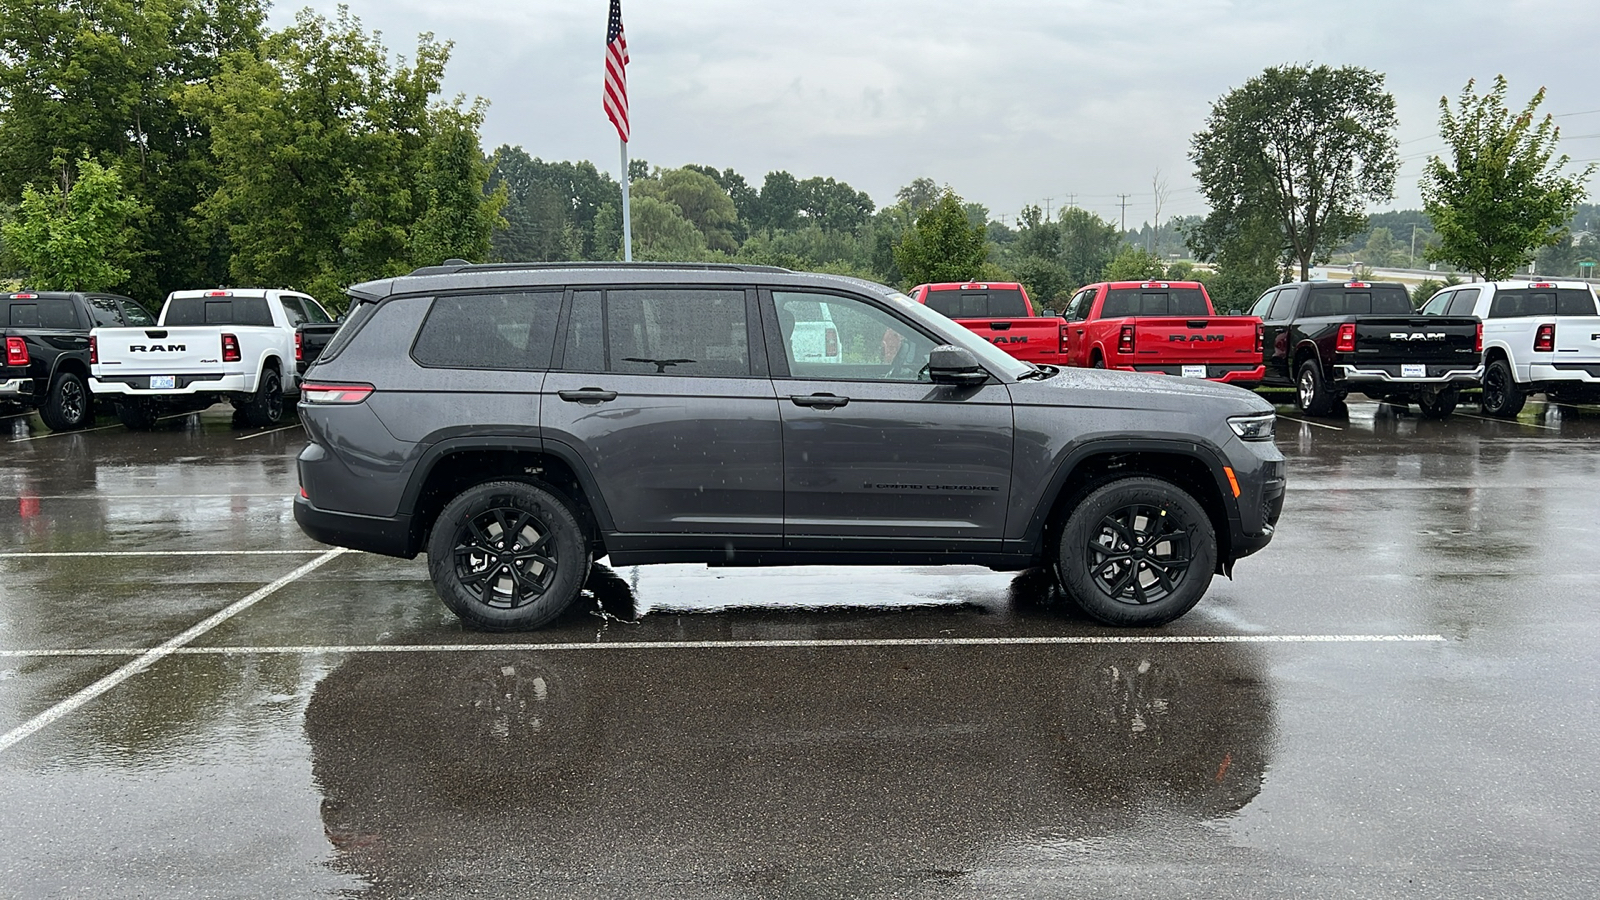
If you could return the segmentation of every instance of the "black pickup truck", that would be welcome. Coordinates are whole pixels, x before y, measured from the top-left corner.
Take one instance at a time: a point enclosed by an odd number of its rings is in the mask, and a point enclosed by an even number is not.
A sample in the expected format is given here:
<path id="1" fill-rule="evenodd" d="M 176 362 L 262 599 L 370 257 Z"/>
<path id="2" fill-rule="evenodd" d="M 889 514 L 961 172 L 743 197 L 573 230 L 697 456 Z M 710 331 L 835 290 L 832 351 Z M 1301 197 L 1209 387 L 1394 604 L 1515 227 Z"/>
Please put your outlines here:
<path id="1" fill-rule="evenodd" d="M 38 409 L 45 425 L 55 432 L 83 428 L 94 419 L 94 401 L 88 386 L 90 359 L 90 329 L 99 326 L 154 326 L 154 316 L 130 298 L 104 293 L 24 291 L 0 294 L 0 317 L 5 353 L 0 372 L 0 402 Z"/>
<path id="2" fill-rule="evenodd" d="M 1268 289 L 1250 311 L 1263 320 L 1264 384 L 1295 387 L 1297 407 L 1309 415 L 1329 415 L 1348 393 L 1355 392 L 1380 401 L 1415 402 L 1425 416 L 1438 419 L 1452 414 L 1461 389 L 1478 385 L 1482 375 L 1482 323 L 1473 316 L 1422 316 L 1416 312 L 1404 287 L 1397 283 L 1348 282 L 1294 282 Z"/>

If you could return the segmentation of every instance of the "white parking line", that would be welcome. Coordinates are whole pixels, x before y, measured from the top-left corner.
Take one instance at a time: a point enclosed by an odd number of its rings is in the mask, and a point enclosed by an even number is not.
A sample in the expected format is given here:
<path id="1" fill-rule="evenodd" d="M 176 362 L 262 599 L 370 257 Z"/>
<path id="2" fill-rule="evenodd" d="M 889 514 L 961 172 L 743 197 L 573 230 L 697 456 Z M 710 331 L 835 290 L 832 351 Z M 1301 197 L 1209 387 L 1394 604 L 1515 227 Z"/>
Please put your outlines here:
<path id="1" fill-rule="evenodd" d="M 1286 416 L 1279 414 L 1278 418 L 1284 420 L 1298 422 L 1304 424 L 1327 429 L 1340 431 L 1344 430 L 1342 427 L 1334 426 L 1293 417 Z"/>
<path id="2" fill-rule="evenodd" d="M 1453 415 L 1467 418 L 1509 425 L 1513 425 L 1539 428 L 1549 430 L 1559 430 L 1561 428 L 1533 423 L 1525 422 L 1515 419 L 1508 419 L 1487 417 L 1458 412 Z"/>
<path id="3" fill-rule="evenodd" d="M 639 641 L 606 643 L 570 642 L 470 644 L 196 647 L 181 647 L 167 651 L 174 655 L 220 655 L 225 656 L 279 654 L 308 655 L 337 654 L 494 652 L 499 651 L 538 652 L 585 652 L 637 650 L 796 649 L 827 649 L 877 647 L 932 647 L 1145 644 L 1382 643 L 1443 643 L 1448 639 L 1438 634 L 1387 635 L 1383 634 L 1312 634 L 1308 635 L 1162 635 L 1054 636 L 974 638 L 838 639 L 674 641 Z M 134 648 L 109 648 L 101 649 L 0 650 L 0 658 L 127 656 L 153 652 Z"/>
<path id="4" fill-rule="evenodd" d="M 205 499 L 247 499 L 270 498 L 291 501 L 293 496 L 293 489 L 281 492 L 267 493 L 197 494 L 135 494 L 95 493 L 60 495 L 0 496 L 0 502 L 9 502 L 21 500 L 80 501 L 87 500 L 182 500 Z"/>
<path id="5" fill-rule="evenodd" d="M 181 551 L 72 551 L 6 552 L 0 553 L 0 559 L 43 558 L 136 557 L 180 557 L 309 555 L 324 552 L 320 549 L 283 549 L 279 550 L 203 550 Z"/>
<path id="6" fill-rule="evenodd" d="M 138 657 L 23 724 L 0 736 L 0 753 L 138 674 L 224 622 L 287 585 L 294 582 L 347 551 L 339 547 L 329 551 L 223 609 L 157 647 L 139 652 Z"/>
<path id="7" fill-rule="evenodd" d="M 243 441 L 292 429 L 301 427 L 301 423 L 296 423 L 292 425 L 235 438 L 235 441 Z"/>
<path id="8" fill-rule="evenodd" d="M 120 423 L 92 428 L 66 431 L 50 432 L 25 438 L 12 439 L 9 443 L 20 443 L 46 439 L 65 435 L 80 434 L 123 427 Z"/>

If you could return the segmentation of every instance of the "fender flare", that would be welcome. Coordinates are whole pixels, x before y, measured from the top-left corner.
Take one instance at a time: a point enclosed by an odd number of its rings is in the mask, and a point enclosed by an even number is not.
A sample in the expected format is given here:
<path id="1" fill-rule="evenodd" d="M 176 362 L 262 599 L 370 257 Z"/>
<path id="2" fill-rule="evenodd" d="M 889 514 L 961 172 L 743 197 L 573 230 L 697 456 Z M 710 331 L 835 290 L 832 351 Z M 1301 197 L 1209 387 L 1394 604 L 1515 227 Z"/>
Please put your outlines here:
<path id="1" fill-rule="evenodd" d="M 476 435 L 447 438 L 427 447 L 414 466 L 401 497 L 399 510 L 416 510 L 424 486 L 440 461 L 453 454 L 465 451 L 506 451 L 535 453 L 558 458 L 571 469 L 583 490 L 597 527 L 602 531 L 614 531 L 614 523 L 597 482 L 579 453 L 567 444 L 533 436 L 505 435 Z"/>

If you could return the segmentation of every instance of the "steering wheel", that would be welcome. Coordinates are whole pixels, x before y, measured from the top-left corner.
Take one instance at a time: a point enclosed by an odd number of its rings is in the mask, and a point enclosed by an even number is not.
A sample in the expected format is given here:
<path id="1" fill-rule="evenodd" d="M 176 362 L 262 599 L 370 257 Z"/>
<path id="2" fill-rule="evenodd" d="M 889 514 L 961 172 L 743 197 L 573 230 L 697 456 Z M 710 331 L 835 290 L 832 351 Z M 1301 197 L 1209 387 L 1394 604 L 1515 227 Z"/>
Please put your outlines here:
<path id="1" fill-rule="evenodd" d="M 918 373 L 913 368 L 917 343 L 914 339 L 902 337 L 901 341 L 890 364 L 886 377 L 890 380 L 898 380 L 917 379 Z"/>

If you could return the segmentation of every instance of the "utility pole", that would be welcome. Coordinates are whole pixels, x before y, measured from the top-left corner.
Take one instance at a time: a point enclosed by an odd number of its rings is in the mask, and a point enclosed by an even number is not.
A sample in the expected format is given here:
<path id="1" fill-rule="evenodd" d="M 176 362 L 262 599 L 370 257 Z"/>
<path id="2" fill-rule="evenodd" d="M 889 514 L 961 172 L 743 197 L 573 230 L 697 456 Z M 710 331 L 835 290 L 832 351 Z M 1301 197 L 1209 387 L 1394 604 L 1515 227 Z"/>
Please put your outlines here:
<path id="1" fill-rule="evenodd" d="M 1126 207 L 1130 194 L 1119 194 L 1121 210 L 1121 232 L 1126 233 Z"/>
<path id="2" fill-rule="evenodd" d="M 1075 208 L 1076 206 L 1075 200 L 1076 194 L 1069 192 L 1067 195 L 1068 199 L 1068 203 L 1070 208 Z"/>
<path id="3" fill-rule="evenodd" d="M 1045 209 L 1045 221 L 1048 222 L 1051 220 L 1051 204 L 1054 199 L 1053 197 L 1047 197 L 1045 200 L 1046 211 Z"/>
<path id="4" fill-rule="evenodd" d="M 1415 247 L 1418 225 L 1414 224 L 1411 239 L 1410 268 L 1415 269 Z"/>

